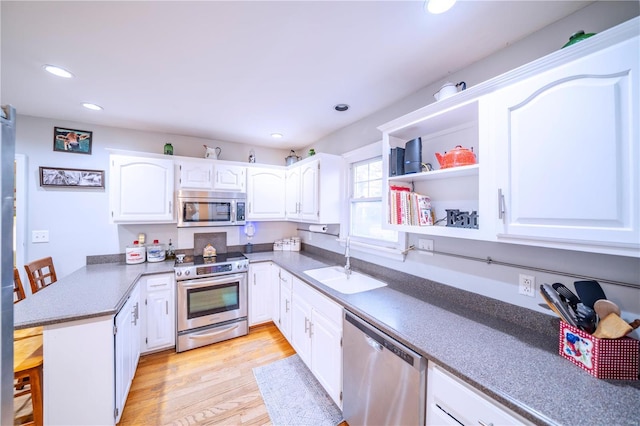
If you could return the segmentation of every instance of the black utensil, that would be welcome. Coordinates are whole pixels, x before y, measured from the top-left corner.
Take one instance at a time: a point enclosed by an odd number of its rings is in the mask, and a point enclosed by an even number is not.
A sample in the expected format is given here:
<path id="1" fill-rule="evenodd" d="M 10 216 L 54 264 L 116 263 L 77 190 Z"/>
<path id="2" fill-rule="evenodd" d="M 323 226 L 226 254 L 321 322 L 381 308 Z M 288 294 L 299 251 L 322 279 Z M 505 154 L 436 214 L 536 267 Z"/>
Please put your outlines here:
<path id="1" fill-rule="evenodd" d="M 574 312 L 569 305 L 561 300 L 560 296 L 552 286 L 546 283 L 540 285 L 540 292 L 543 298 L 556 314 L 565 322 L 577 328 L 577 320 Z"/>
<path id="2" fill-rule="evenodd" d="M 589 307 L 593 309 L 594 305 L 596 301 L 602 299 L 607 299 L 602 288 L 598 282 L 594 280 L 589 280 L 587 281 L 578 281 L 574 282 L 574 286 L 577 293 L 582 303 Z"/>
<path id="3" fill-rule="evenodd" d="M 561 283 L 554 283 L 552 286 L 564 300 L 564 301 L 569 303 L 575 312 L 577 304 L 582 301 L 567 287 Z"/>
<path id="4" fill-rule="evenodd" d="M 596 330 L 597 323 L 598 321 L 598 317 L 595 311 L 582 303 L 578 303 L 575 310 L 576 317 L 576 321 L 579 328 L 591 334 Z"/>

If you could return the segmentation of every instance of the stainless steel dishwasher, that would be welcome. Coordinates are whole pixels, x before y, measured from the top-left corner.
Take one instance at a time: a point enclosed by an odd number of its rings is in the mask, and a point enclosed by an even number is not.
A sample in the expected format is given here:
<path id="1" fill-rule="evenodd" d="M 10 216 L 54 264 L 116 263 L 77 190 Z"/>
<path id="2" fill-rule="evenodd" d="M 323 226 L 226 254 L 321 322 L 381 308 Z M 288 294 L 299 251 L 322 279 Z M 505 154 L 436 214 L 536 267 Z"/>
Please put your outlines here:
<path id="1" fill-rule="evenodd" d="M 408 426 L 425 424 L 426 360 L 421 356 L 348 311 L 345 311 L 343 325 L 343 415 L 349 426 L 370 425 L 404 425 Z"/>

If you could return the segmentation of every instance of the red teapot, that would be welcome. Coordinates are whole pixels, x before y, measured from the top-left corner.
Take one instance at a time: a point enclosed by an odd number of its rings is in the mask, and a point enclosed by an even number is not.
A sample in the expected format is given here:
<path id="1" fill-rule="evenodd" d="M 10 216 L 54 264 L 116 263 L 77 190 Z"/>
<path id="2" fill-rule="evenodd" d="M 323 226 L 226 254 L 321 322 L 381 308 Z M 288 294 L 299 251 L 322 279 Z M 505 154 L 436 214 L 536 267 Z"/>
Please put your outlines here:
<path id="1" fill-rule="evenodd" d="M 473 148 L 470 149 L 464 148 L 460 145 L 458 145 L 454 149 L 447 152 L 443 155 L 439 153 L 434 153 L 440 165 L 440 169 L 444 169 L 454 167 L 476 164 L 476 156 L 473 152 Z"/>

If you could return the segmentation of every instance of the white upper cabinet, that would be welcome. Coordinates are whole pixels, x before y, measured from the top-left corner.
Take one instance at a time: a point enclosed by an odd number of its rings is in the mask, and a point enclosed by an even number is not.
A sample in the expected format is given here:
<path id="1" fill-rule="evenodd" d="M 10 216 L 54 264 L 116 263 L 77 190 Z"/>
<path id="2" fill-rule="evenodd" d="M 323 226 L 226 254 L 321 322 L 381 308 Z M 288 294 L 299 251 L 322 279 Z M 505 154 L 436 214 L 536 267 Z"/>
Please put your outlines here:
<path id="1" fill-rule="evenodd" d="M 286 216 L 288 220 L 315 223 L 340 223 L 341 203 L 345 182 L 343 178 L 344 160 L 339 156 L 321 153 L 303 160 L 290 166 L 287 172 L 286 193 Z"/>
<path id="2" fill-rule="evenodd" d="M 299 167 L 290 167 L 286 173 L 285 200 L 285 206 L 286 218 L 290 220 L 295 220 L 300 218 L 300 173 L 301 171 Z"/>
<path id="3" fill-rule="evenodd" d="M 435 226 L 398 224 L 387 203 L 383 203 L 385 228 L 407 232 L 513 243 L 607 254 L 640 257 L 640 66 L 639 17 L 620 25 L 567 48 L 560 50 L 438 102 L 433 103 L 379 127 L 383 134 L 383 187 L 404 186 L 430 197 L 436 220 Z M 389 177 L 389 156 L 392 148 L 404 148 L 407 142 L 419 136 L 422 141 L 422 162 L 432 164 L 432 171 Z M 435 155 L 455 149 L 458 145 L 473 150 L 476 156 L 476 164 L 441 169 Z M 464 221 L 448 223 L 446 211 L 477 212 L 478 229 L 458 227 Z"/>
<path id="4" fill-rule="evenodd" d="M 247 170 L 247 199 L 248 205 L 247 220 L 284 220 L 286 216 L 285 213 L 285 198 L 286 188 L 285 184 L 286 180 L 284 168 L 269 168 L 249 167 Z"/>
<path id="5" fill-rule="evenodd" d="M 214 173 L 213 190 L 219 191 L 223 191 L 246 192 L 246 167 L 237 165 L 227 164 L 219 162 L 216 162 L 214 166 Z"/>
<path id="6" fill-rule="evenodd" d="M 383 183 L 384 197 L 392 197 L 391 186 L 409 187 L 412 191 L 429 197 L 435 217 L 435 225 L 431 226 L 413 224 L 408 220 L 403 222 L 392 219 L 390 202 L 383 202 L 383 227 L 397 231 L 475 239 L 491 239 L 493 234 L 492 213 L 494 208 L 492 200 L 480 196 L 481 187 L 491 184 L 489 158 L 490 147 L 486 139 L 486 127 L 483 122 L 487 115 L 486 102 L 481 99 L 471 99 L 452 105 L 447 103 L 451 98 L 440 104 L 433 104 L 379 127 L 383 132 Z M 405 148 L 407 142 L 419 137 L 421 141 L 421 161 L 423 167 L 421 172 L 389 177 L 389 156 L 392 148 Z M 435 154 L 444 155 L 458 146 L 472 152 L 475 157 L 475 164 L 464 165 L 455 167 L 441 167 Z M 447 210 L 458 210 L 467 214 L 477 216 L 478 228 L 466 227 L 456 227 L 447 225 Z M 398 202 L 397 215 L 402 216 L 407 209 Z M 427 163 L 432 170 L 426 167 Z"/>
<path id="7" fill-rule="evenodd" d="M 173 160 L 160 158 L 119 155 L 111 154 L 110 159 L 110 183 L 109 190 L 110 200 L 111 220 L 116 223 L 171 223 L 176 221 L 173 207 L 174 179 L 174 169 Z"/>
<path id="8" fill-rule="evenodd" d="M 205 159 L 194 159 L 192 160 L 180 160 L 176 162 L 176 166 L 178 177 L 176 184 L 176 189 L 199 189 L 212 191 L 223 191 L 246 192 L 246 167 L 235 164 L 228 164 L 221 161 Z"/>
<path id="9" fill-rule="evenodd" d="M 638 256 L 640 245 L 640 141 L 638 118 L 640 114 L 640 44 L 638 36 L 598 51 L 515 84 L 493 94 L 492 138 L 495 142 L 497 187 L 493 195 L 498 197 L 498 240 L 594 252 Z"/>
<path id="10" fill-rule="evenodd" d="M 179 189 L 197 189 L 210 190 L 213 188 L 214 168 L 214 163 L 211 161 L 205 161 L 201 160 L 197 161 L 187 161 L 181 160 L 176 163 L 177 177 L 176 187 Z"/>

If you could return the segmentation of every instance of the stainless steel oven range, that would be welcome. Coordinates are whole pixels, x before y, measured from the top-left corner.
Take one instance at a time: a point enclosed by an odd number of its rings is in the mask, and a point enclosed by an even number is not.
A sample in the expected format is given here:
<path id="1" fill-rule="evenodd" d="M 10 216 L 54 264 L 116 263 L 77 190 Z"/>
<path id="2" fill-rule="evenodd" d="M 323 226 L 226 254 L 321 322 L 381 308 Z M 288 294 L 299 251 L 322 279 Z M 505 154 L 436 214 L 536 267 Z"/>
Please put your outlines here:
<path id="1" fill-rule="evenodd" d="M 248 308 L 247 283 L 248 259 L 241 253 L 219 253 L 215 258 L 204 258 L 202 256 L 186 257 L 182 263 L 176 263 L 175 270 L 177 289 L 177 328 L 176 351 L 180 352 L 248 334 L 247 314 Z"/>

